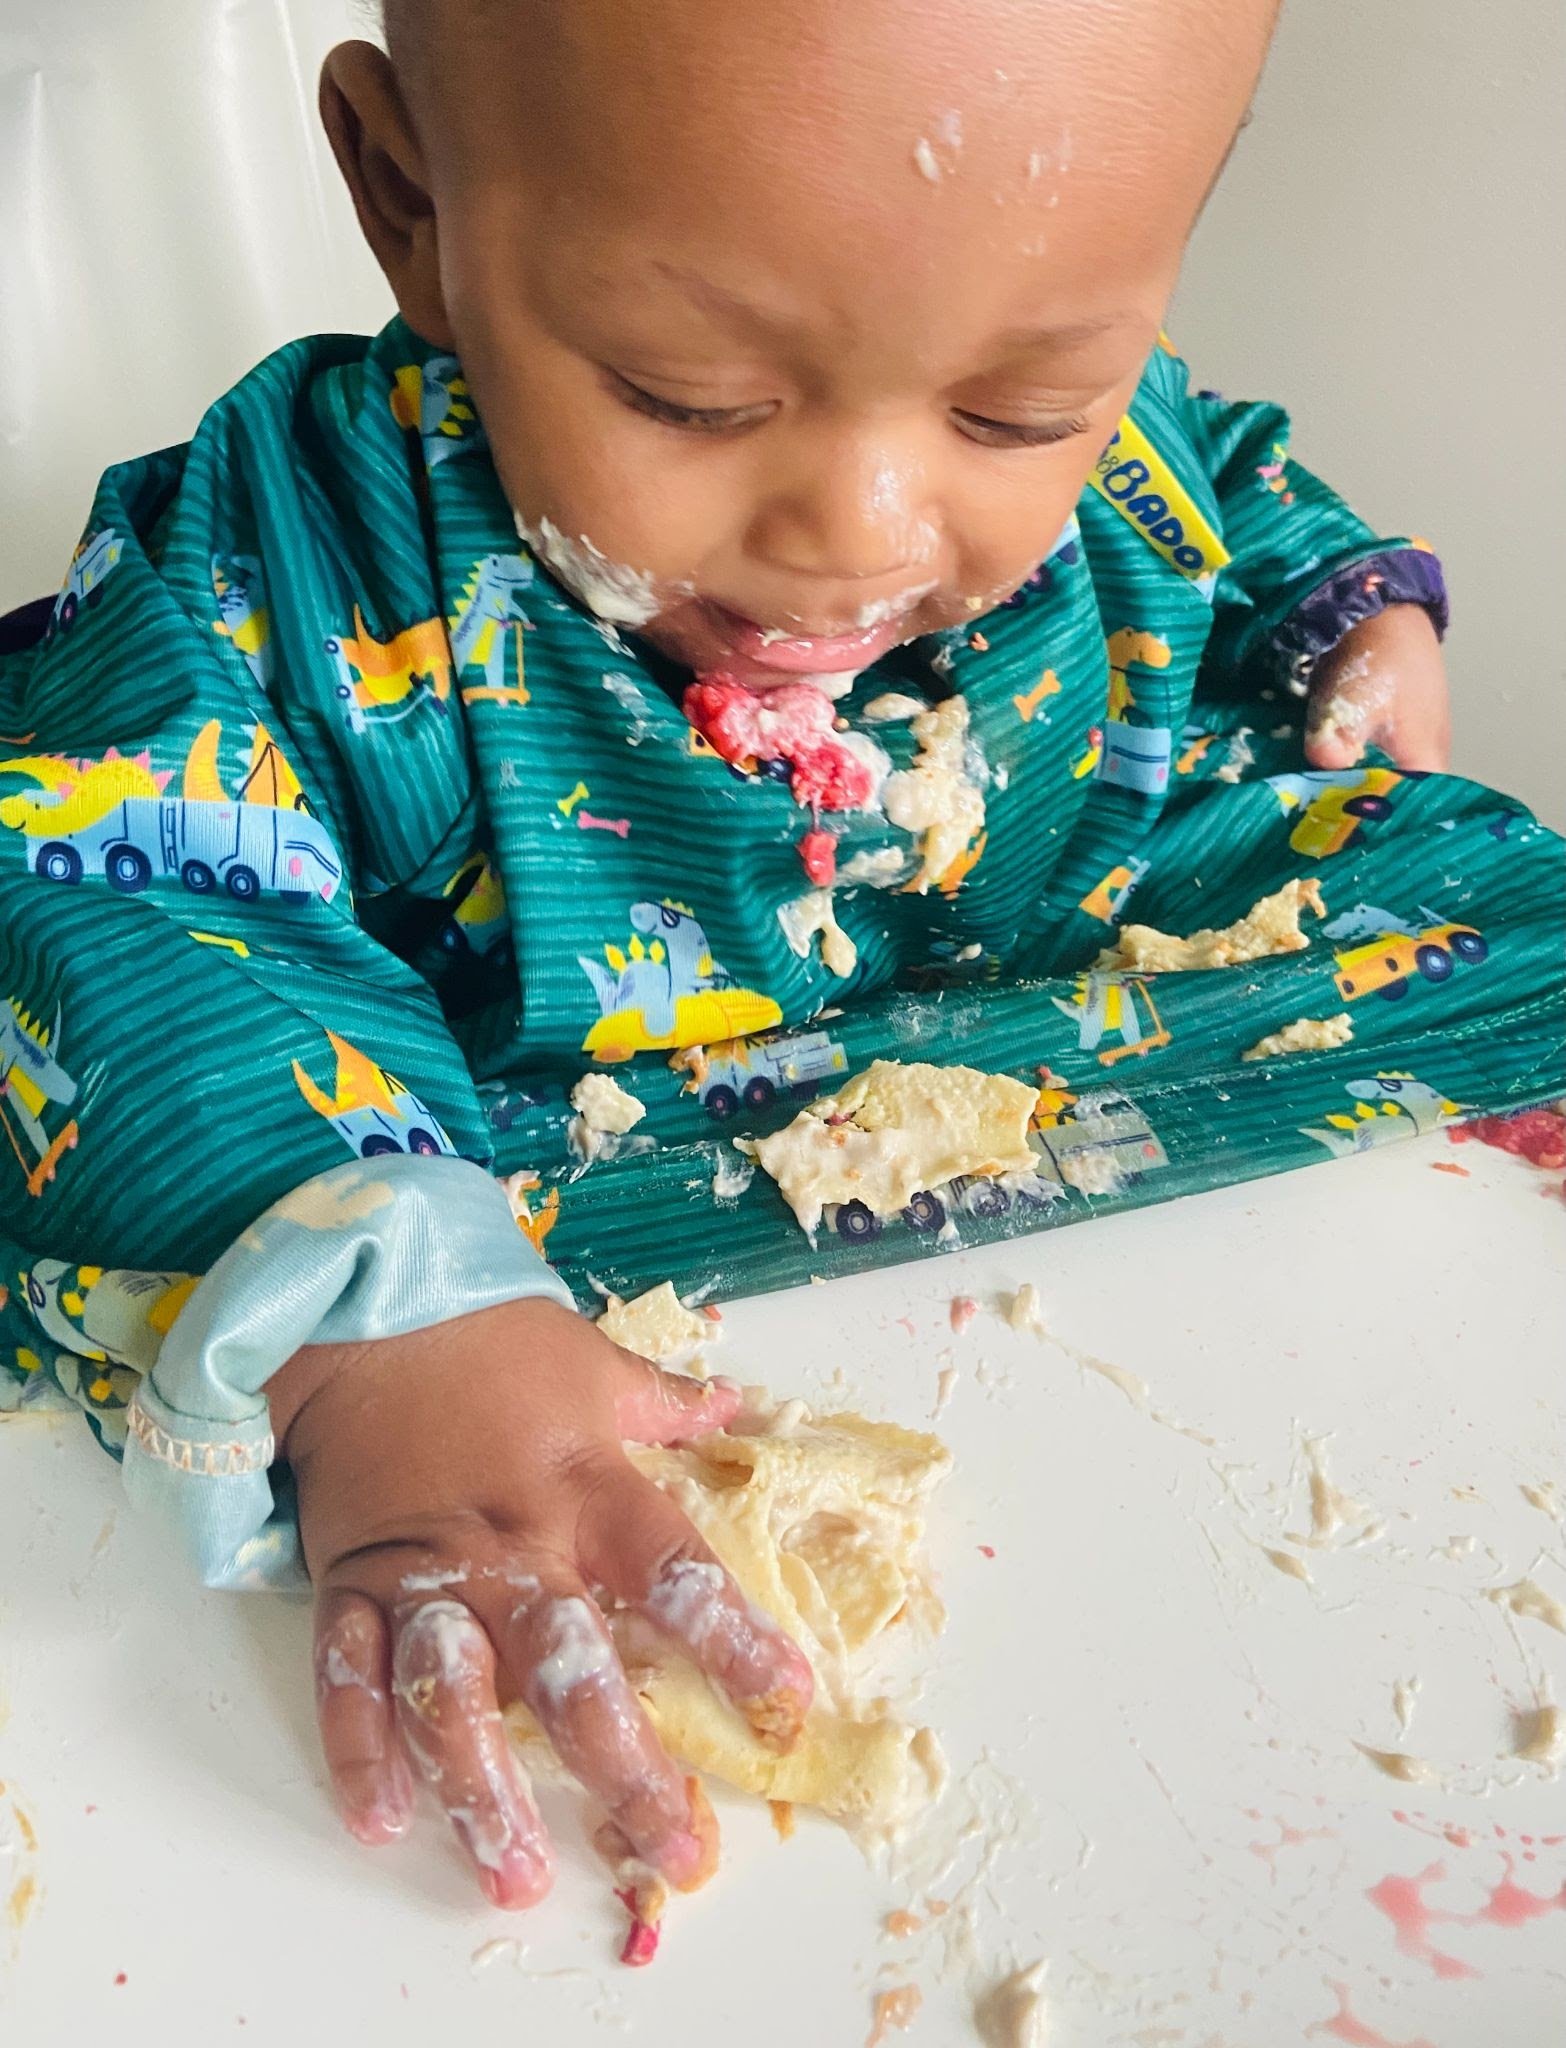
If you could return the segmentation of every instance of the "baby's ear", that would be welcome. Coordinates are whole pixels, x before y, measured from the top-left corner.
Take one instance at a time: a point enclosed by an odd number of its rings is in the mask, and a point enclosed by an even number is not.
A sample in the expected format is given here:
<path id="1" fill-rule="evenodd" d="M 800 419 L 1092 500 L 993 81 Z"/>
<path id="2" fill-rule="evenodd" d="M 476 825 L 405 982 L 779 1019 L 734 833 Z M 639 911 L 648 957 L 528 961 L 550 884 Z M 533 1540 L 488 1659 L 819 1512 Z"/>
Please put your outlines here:
<path id="1" fill-rule="evenodd" d="M 454 344 L 441 293 L 435 211 L 417 135 L 389 56 L 373 44 L 356 40 L 335 47 L 326 58 L 320 79 L 319 108 L 326 133 L 351 195 L 359 223 L 409 325 L 430 344 L 450 349 Z"/>

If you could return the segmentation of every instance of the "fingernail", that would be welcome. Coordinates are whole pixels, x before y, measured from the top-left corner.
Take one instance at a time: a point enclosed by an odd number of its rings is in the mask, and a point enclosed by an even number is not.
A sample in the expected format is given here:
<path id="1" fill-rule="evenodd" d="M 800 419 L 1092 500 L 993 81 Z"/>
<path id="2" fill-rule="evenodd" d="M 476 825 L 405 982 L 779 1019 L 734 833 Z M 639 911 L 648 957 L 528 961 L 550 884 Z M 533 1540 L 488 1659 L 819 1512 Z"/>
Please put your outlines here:
<path id="1" fill-rule="evenodd" d="M 700 1868 L 707 1853 L 703 1843 L 693 1832 L 676 1832 L 667 1839 L 658 1857 L 658 1865 L 677 1885 L 694 1876 Z"/>
<path id="2" fill-rule="evenodd" d="M 506 1853 L 497 1867 L 483 1867 L 480 1872 L 480 1883 L 490 1903 L 503 1910 L 516 1910 L 530 1907 L 545 1896 L 553 1882 L 553 1871 L 547 1861 L 522 1850 L 514 1849 Z"/>
<path id="3" fill-rule="evenodd" d="M 409 1813 L 383 1801 L 344 1816 L 346 1824 L 357 1841 L 366 1846 L 381 1846 L 400 1838 L 408 1831 Z"/>

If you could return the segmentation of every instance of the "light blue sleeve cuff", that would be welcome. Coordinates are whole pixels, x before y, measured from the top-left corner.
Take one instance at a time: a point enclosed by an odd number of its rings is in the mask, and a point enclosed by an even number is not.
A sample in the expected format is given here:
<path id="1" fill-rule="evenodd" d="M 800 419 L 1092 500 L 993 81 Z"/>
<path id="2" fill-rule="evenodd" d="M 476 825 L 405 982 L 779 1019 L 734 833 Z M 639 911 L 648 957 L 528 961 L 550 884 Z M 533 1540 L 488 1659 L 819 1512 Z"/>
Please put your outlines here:
<path id="1" fill-rule="evenodd" d="M 264 1385 L 306 1343 L 360 1341 L 400 1335 L 512 1300 L 539 1296 L 573 1307 L 572 1294 L 518 1229 L 503 1189 L 483 1168 L 464 1160 L 430 1155 L 388 1155 L 345 1165 L 302 1184 L 249 1226 L 192 1291 L 130 1404 L 123 1471 L 129 1498 L 171 1520 L 206 1585 L 218 1587 L 301 1587 L 307 1583 L 291 1496 L 276 1498 L 270 1473 L 275 1451 Z"/>

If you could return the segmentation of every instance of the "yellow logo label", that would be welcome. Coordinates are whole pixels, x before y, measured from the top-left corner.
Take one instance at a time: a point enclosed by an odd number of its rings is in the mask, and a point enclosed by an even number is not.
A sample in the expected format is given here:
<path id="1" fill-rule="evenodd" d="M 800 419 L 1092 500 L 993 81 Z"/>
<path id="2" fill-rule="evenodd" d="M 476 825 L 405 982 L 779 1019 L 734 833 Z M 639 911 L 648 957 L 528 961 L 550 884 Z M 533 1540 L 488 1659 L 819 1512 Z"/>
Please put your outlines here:
<path id="1" fill-rule="evenodd" d="M 1231 558 L 1169 465 L 1142 430 L 1127 415 L 1099 459 L 1089 482 L 1170 566 L 1209 593 L 1218 572 Z"/>

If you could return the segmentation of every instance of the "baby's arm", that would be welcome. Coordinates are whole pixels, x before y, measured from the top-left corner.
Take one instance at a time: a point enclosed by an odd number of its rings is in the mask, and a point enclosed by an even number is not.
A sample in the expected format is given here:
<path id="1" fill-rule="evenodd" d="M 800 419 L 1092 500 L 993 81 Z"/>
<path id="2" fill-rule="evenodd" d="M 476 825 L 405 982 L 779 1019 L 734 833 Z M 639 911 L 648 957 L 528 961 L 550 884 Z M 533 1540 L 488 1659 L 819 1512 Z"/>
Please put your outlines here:
<path id="1" fill-rule="evenodd" d="M 1175 408 L 1198 449 L 1216 495 L 1228 562 L 1216 581 L 1214 626 L 1206 660 L 1213 671 L 1247 674 L 1263 682 L 1309 687 L 1306 756 L 1318 768 L 1349 766 L 1373 743 L 1412 770 L 1445 768 L 1449 745 L 1447 683 L 1439 643 L 1447 615 L 1445 584 L 1437 557 L 1420 541 L 1379 536 L 1289 452 L 1290 424 L 1282 408 L 1189 392 L 1184 363 L 1164 354 L 1155 356 L 1151 381 Z"/>
<path id="2" fill-rule="evenodd" d="M 735 1394 L 664 1379 L 599 1337 L 520 1230 L 487 1164 L 487 1127 L 468 1072 L 427 986 L 332 904 L 259 905 L 244 924 L 209 898 L 198 915 L 173 888 L 126 892 L 93 873 L 62 881 L 37 868 L 38 835 L 0 831 L 0 991 L 28 992 L 10 1017 L 0 1200 L 7 1404 L 53 1395 L 78 1401 L 124 1455 L 127 1491 L 163 1516 L 207 1583 L 249 1587 L 302 1579 L 301 1550 L 321 1595 L 317 1670 L 322 1731 L 344 1816 L 363 1839 L 385 1839 L 407 1822 L 411 1761 L 434 1789 L 496 1903 L 525 1905 L 548 1883 L 548 1848 L 496 1718 L 497 1685 L 527 1697 L 573 1770 L 605 1802 L 636 1849 L 678 1883 L 706 1873 L 712 1832 L 654 1735 L 611 1649 L 589 1590 L 604 1585 L 681 1641 L 768 1736 L 787 1745 L 810 1699 L 810 1672 L 792 1643 L 746 1605 L 686 1522 L 622 1457 L 623 1434 L 662 1441 L 728 1420 Z M 0 801 L 52 772 L 38 755 L 0 755 Z"/>

